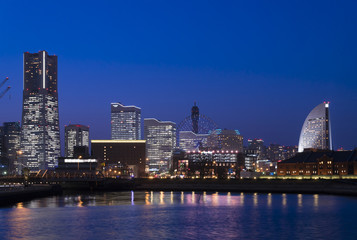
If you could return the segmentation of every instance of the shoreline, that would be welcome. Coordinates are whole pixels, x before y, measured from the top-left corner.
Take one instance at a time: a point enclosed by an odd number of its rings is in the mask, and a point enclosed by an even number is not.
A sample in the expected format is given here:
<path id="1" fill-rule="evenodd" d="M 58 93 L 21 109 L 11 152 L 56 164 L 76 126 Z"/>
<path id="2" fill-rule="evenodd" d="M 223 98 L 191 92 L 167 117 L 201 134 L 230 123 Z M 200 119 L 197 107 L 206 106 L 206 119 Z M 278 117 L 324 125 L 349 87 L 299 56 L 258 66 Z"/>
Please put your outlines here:
<path id="1" fill-rule="evenodd" d="M 79 183 L 48 184 L 36 185 L 5 191 L 0 191 L 0 207 L 4 207 L 11 206 L 17 203 L 50 196 L 63 194 L 63 191 L 74 193 L 88 192 L 139 191 L 163 191 L 167 192 L 172 191 L 181 192 L 179 191 L 188 192 L 194 191 L 201 192 L 235 192 L 252 193 L 311 194 L 321 194 L 351 196 L 357 196 L 357 181 L 353 180 L 346 181 L 344 180 L 327 180 L 323 179 L 315 180 L 286 180 L 276 179 L 268 180 L 264 179 L 248 180 L 190 179 L 134 179 L 130 180 L 122 179 L 108 179 L 95 185 L 83 182 Z"/>
<path id="2" fill-rule="evenodd" d="M 199 180 L 172 182 L 173 181 L 151 180 L 137 182 L 135 185 L 134 190 L 149 191 L 206 191 L 229 192 L 239 192 L 262 193 L 282 193 L 305 194 L 321 194 L 357 196 L 357 183 L 348 181 L 322 180 L 253 180 L 238 180 L 232 181 L 230 180 L 226 181 L 222 180 L 206 181 Z"/>

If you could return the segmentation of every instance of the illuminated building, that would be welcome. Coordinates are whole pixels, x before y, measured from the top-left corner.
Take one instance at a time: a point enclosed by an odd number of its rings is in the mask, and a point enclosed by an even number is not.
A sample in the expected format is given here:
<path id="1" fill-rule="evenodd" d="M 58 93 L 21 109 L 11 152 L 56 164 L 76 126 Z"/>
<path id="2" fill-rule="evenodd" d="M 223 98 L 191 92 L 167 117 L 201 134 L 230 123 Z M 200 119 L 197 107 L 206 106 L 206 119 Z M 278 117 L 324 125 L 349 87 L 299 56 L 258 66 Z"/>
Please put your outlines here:
<path id="1" fill-rule="evenodd" d="M 74 151 L 74 147 L 79 146 L 83 146 L 88 147 L 85 149 L 88 149 L 89 145 L 89 127 L 82 125 L 76 124 L 71 125 L 65 126 L 65 156 L 68 157 L 73 157 Z"/>
<path id="2" fill-rule="evenodd" d="M 357 150 L 351 151 L 338 151 L 320 150 L 312 149 L 314 150 L 305 151 L 297 154 L 293 157 L 284 161 L 278 162 L 277 169 L 277 174 L 281 176 L 299 176 L 330 175 L 357 175 Z"/>
<path id="3" fill-rule="evenodd" d="M 235 151 L 238 150 L 239 152 L 243 152 L 243 137 L 238 130 L 216 129 L 210 133 L 207 139 L 207 143 L 209 151 L 210 150 L 226 150 L 231 151 L 231 150 Z"/>
<path id="4" fill-rule="evenodd" d="M 274 162 L 281 160 L 284 160 L 293 157 L 298 151 L 298 147 L 296 146 L 284 146 L 277 144 L 270 144 L 268 148 L 266 150 L 266 158 Z"/>
<path id="5" fill-rule="evenodd" d="M 171 166 L 173 149 L 176 147 L 176 123 L 168 121 L 161 121 L 152 118 L 148 118 L 144 120 L 144 132 L 146 143 L 146 151 L 147 163 L 149 167 L 149 172 L 168 172 Z"/>
<path id="6" fill-rule="evenodd" d="M 245 169 L 250 171 L 254 171 L 256 170 L 256 166 L 258 158 L 257 150 L 246 149 L 245 152 Z"/>
<path id="7" fill-rule="evenodd" d="M 105 176 L 116 177 L 128 176 L 133 177 L 141 177 L 145 176 L 146 154 L 146 140 L 91 140 L 91 146 L 92 158 L 97 159 L 100 165 Z"/>
<path id="8" fill-rule="evenodd" d="M 309 114 L 306 119 L 303 125 L 300 136 L 299 142 L 299 146 L 298 151 L 302 153 L 305 149 L 314 148 L 312 149 L 332 150 L 332 146 L 331 129 L 329 111 L 329 102 L 324 102 L 315 107 Z"/>
<path id="9" fill-rule="evenodd" d="M 22 162 L 32 171 L 54 168 L 57 164 L 60 153 L 60 140 L 59 117 L 58 103 L 57 80 L 57 56 L 53 55 L 48 55 L 47 51 L 41 51 L 37 53 L 24 53 L 24 70 L 23 93 L 22 125 L 21 140 Z"/>
<path id="10" fill-rule="evenodd" d="M 3 128 L 3 156 L 6 160 L 6 164 L 8 167 L 8 173 L 13 174 L 21 174 L 20 169 L 21 169 L 19 165 L 19 155 L 18 151 L 20 150 L 20 139 L 21 127 L 19 122 L 5 122 Z"/>
<path id="11" fill-rule="evenodd" d="M 139 140 L 141 137 L 141 108 L 134 106 L 125 106 L 120 103 L 111 103 L 111 140 Z"/>
<path id="12" fill-rule="evenodd" d="M 257 155 L 258 160 L 266 159 L 266 148 L 262 139 L 248 139 L 248 149 L 250 150 L 254 150 Z"/>
<path id="13" fill-rule="evenodd" d="M 207 147 L 207 139 L 209 135 L 210 134 L 197 134 L 191 131 L 180 131 L 179 134 L 179 148 L 185 151 L 192 151 L 204 149 Z"/>
<path id="14" fill-rule="evenodd" d="M 244 155 L 236 151 L 201 151 L 183 152 L 178 149 L 175 153 L 173 165 L 173 170 L 174 174 L 179 175 L 188 175 L 200 177 L 219 178 L 234 178 L 240 174 L 240 172 L 244 167 Z"/>

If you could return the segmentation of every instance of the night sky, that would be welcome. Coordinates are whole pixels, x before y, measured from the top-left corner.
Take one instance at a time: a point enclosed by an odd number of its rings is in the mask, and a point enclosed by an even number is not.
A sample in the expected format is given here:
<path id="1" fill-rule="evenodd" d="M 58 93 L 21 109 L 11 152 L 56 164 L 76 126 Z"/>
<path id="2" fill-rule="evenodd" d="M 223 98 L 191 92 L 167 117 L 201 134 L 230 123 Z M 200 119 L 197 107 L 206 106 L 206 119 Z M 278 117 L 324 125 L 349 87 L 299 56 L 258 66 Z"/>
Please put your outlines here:
<path id="1" fill-rule="evenodd" d="M 286 145 L 297 145 L 301 128 L 308 113 L 317 105 L 324 101 L 330 101 L 333 144 L 335 149 L 341 147 L 351 149 L 357 146 L 357 13 L 357 1 L 195 1 L 62 1 L 1 1 L 0 6 L 0 78 L 10 77 L 12 89 L 0 102 L 0 122 L 21 120 L 22 98 L 23 51 L 36 52 L 43 50 L 58 56 L 58 84 L 61 134 L 63 139 L 65 124 L 74 123 L 89 125 L 92 139 L 110 139 L 110 103 L 118 101 L 126 105 L 135 105 L 142 108 L 142 118 L 151 117 L 178 123 L 189 114 L 193 103 L 197 101 L 201 113 L 210 117 L 222 128 L 238 129 L 245 138 L 263 138 L 267 144 L 278 143 Z"/>

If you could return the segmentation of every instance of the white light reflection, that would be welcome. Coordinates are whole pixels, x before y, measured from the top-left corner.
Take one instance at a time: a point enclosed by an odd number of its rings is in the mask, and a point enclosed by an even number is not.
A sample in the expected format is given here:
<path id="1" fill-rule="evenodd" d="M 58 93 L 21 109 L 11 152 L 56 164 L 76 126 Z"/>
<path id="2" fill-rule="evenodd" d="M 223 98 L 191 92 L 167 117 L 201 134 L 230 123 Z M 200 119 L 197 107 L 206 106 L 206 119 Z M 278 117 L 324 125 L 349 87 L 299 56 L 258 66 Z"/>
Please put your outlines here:
<path id="1" fill-rule="evenodd" d="M 302 194 L 298 194 L 298 207 L 302 207 Z"/>
<path id="2" fill-rule="evenodd" d="M 135 205 L 134 202 L 134 191 L 131 191 L 131 205 Z"/>
<path id="3" fill-rule="evenodd" d="M 286 195 L 284 192 L 282 195 L 282 203 L 283 207 L 286 207 L 287 203 Z"/>
<path id="4" fill-rule="evenodd" d="M 227 194 L 227 204 L 230 205 L 231 205 L 231 194 L 229 191 Z"/>
<path id="5" fill-rule="evenodd" d="M 165 204 L 164 199 L 164 192 L 162 191 L 160 191 L 160 203 L 161 205 Z"/>
<path id="6" fill-rule="evenodd" d="M 313 195 L 314 199 L 314 207 L 317 208 L 318 208 L 319 202 L 319 195 L 318 194 L 315 194 Z"/>
<path id="7" fill-rule="evenodd" d="M 272 204 L 272 194 L 270 193 L 268 193 L 267 200 L 267 204 L 270 208 Z"/>

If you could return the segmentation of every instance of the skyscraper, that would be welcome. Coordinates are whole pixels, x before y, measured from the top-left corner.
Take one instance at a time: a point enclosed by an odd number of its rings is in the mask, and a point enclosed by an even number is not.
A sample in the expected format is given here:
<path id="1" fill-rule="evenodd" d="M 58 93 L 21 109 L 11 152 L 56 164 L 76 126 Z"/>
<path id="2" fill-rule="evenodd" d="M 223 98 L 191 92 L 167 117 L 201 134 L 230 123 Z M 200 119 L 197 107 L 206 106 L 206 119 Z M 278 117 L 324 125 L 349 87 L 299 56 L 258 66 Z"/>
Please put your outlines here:
<path id="1" fill-rule="evenodd" d="M 74 147 L 79 146 L 89 147 L 89 127 L 82 125 L 76 124 L 71 125 L 65 126 L 65 156 L 68 157 L 73 157 L 74 149 Z"/>
<path id="2" fill-rule="evenodd" d="M 207 139 L 209 135 L 210 134 L 195 134 L 194 132 L 190 131 L 180 131 L 179 134 L 179 148 L 187 152 L 190 151 L 196 151 L 203 150 L 207 148 Z"/>
<path id="3" fill-rule="evenodd" d="M 4 157 L 5 157 L 8 164 L 8 172 L 11 174 L 18 174 L 22 173 L 20 172 L 21 166 L 18 165 L 19 157 L 18 152 L 20 148 L 20 136 L 21 130 L 20 123 L 18 122 L 5 122 L 3 128 L 3 143 Z"/>
<path id="4" fill-rule="evenodd" d="M 260 139 L 248 139 L 248 150 L 254 151 L 257 156 L 258 161 L 259 160 L 266 159 L 266 148 L 264 144 L 264 140 Z"/>
<path id="5" fill-rule="evenodd" d="M 134 106 L 125 106 L 120 103 L 111 103 L 111 140 L 140 140 L 141 136 L 141 108 Z"/>
<path id="6" fill-rule="evenodd" d="M 331 126 L 330 122 L 329 109 L 329 102 L 324 102 L 315 107 L 309 114 L 305 120 L 301 132 L 299 142 L 299 146 L 298 151 L 303 152 L 305 148 L 310 148 L 328 150 L 332 150 Z"/>
<path id="7" fill-rule="evenodd" d="M 147 118 L 149 119 L 144 119 L 144 131 L 146 143 L 146 154 L 148 161 L 149 168 L 149 172 L 164 172 L 168 171 L 171 166 L 173 151 L 176 145 L 176 125 L 174 122 L 166 121 L 161 121 L 151 118 Z"/>
<path id="8" fill-rule="evenodd" d="M 23 93 L 22 127 L 21 140 L 22 162 L 32 171 L 53 168 L 57 165 L 58 159 L 60 155 L 60 141 L 59 118 L 58 102 L 57 81 L 57 56 L 53 55 L 48 55 L 47 51 L 41 51 L 37 53 L 24 52 L 24 70 Z"/>
<path id="9" fill-rule="evenodd" d="M 217 130 L 212 131 L 208 137 L 207 143 L 209 150 L 213 150 L 238 151 L 242 153 L 243 153 L 243 137 L 238 130 L 219 129 L 215 129 Z"/>

